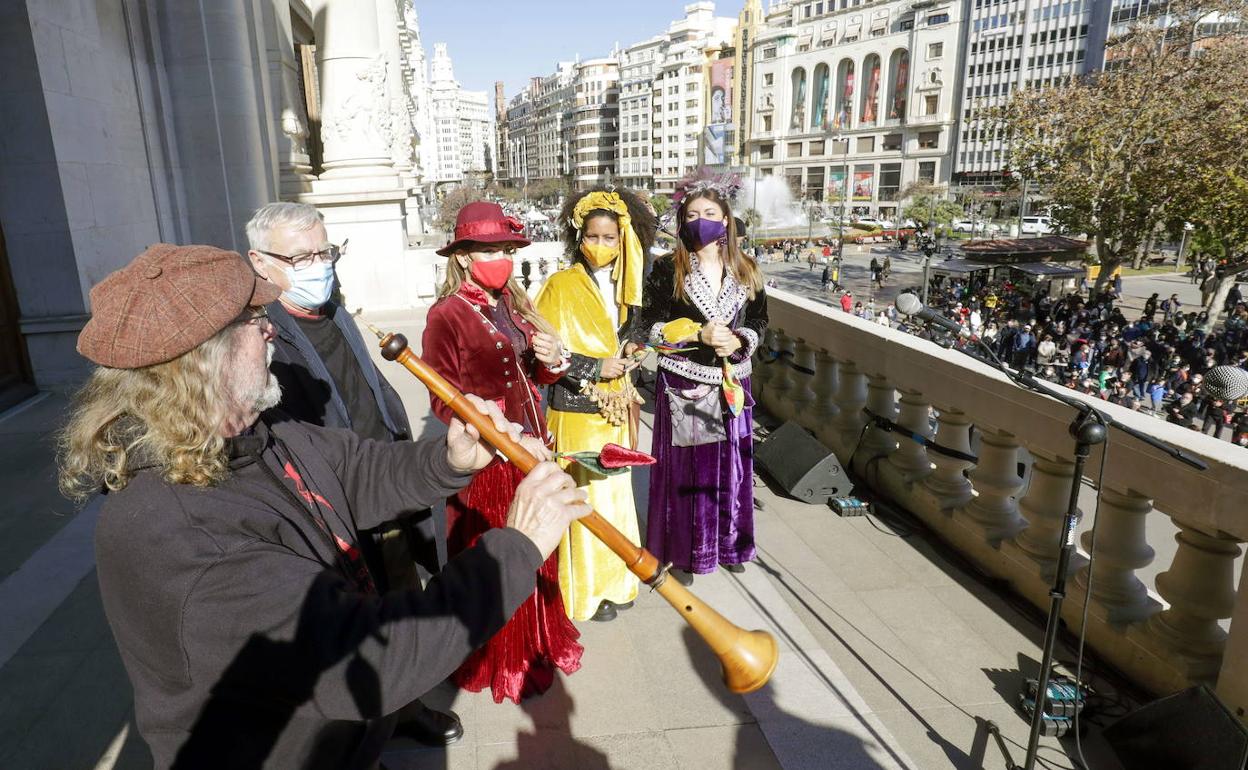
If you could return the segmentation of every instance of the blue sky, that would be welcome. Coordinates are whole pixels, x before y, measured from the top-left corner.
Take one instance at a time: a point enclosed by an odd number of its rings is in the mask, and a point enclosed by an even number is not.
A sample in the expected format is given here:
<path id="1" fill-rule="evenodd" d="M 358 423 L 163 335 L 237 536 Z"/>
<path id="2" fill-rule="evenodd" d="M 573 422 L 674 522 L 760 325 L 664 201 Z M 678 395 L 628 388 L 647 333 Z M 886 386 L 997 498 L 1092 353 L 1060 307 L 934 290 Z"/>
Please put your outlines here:
<path id="1" fill-rule="evenodd" d="M 684 0 L 623 0 L 619 2 L 595 2 L 584 0 L 542 0 L 487 2 L 476 0 L 414 0 L 427 56 L 432 57 L 434 43 L 447 43 L 457 79 L 465 89 L 489 92 L 492 100 L 494 81 L 503 80 L 508 100 L 533 76 L 552 74 L 558 61 L 574 59 L 578 52 L 583 60 L 608 54 L 616 41 L 624 47 L 665 31 L 670 22 L 683 17 Z M 739 0 L 716 0 L 716 15 L 735 18 L 741 7 Z"/>

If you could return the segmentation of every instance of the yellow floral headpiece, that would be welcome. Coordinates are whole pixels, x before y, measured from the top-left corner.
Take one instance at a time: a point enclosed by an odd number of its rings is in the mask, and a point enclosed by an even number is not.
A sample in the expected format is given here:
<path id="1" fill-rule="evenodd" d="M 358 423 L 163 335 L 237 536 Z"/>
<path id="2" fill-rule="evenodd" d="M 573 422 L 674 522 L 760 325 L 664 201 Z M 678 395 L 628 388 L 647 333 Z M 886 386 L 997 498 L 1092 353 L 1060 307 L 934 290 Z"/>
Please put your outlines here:
<path id="1" fill-rule="evenodd" d="M 585 217 L 594 210 L 606 210 L 618 215 L 621 234 L 621 255 L 617 258 L 612 274 L 616 287 L 616 302 L 619 307 L 621 321 L 627 320 L 629 306 L 640 306 L 642 302 L 642 286 L 644 266 L 644 255 L 641 243 L 632 226 L 631 219 L 627 205 L 618 193 L 612 192 L 594 191 L 583 196 L 575 205 L 572 216 L 572 224 L 578 231 L 583 228 Z"/>

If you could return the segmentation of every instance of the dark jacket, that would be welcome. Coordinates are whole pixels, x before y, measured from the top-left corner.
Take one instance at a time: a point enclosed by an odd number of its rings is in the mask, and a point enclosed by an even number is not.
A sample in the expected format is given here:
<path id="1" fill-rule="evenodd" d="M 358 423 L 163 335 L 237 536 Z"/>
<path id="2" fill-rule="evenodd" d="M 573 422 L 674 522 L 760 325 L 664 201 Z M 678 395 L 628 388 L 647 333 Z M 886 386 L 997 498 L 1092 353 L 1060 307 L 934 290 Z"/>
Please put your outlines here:
<path id="1" fill-rule="evenodd" d="M 674 297 L 675 277 L 674 259 L 669 257 L 656 260 L 643 289 L 643 306 L 629 332 L 631 340 L 641 343 L 661 341 L 659 332 L 663 325 L 676 319 L 687 318 L 703 323 L 713 318 L 726 322 L 743 342 L 742 346 L 730 357 L 737 380 L 751 375 L 750 358 L 762 340 L 768 321 L 766 291 L 760 288 L 752 299 L 748 297 L 748 289 L 739 285 L 726 271 L 719 297 L 712 297 L 710 290 L 700 273 L 694 271 L 685 277 L 683 299 Z M 722 364 L 714 349 L 698 341 L 683 343 L 696 349 L 686 354 L 659 356 L 660 368 L 697 381 L 717 384 L 722 381 Z"/>
<path id="2" fill-rule="evenodd" d="M 349 412 L 329 372 L 310 341 L 293 318 L 278 301 L 267 306 L 268 313 L 277 330 L 273 360 L 270 367 L 282 387 L 281 411 L 297 420 L 327 427 L 352 428 Z M 398 394 L 379 372 L 368 353 L 368 348 L 351 316 L 342 307 L 331 301 L 322 309 L 341 332 L 365 376 L 380 411 L 383 422 L 396 440 L 411 439 L 412 434 L 406 411 Z"/>
<path id="3" fill-rule="evenodd" d="M 231 440 L 231 474 L 221 485 L 205 488 L 167 483 L 153 470 L 140 471 L 123 490 L 107 496 L 96 531 L 96 557 L 103 604 L 134 689 L 137 724 L 159 768 L 180 767 L 370 768 L 393 728 L 393 713 L 442 681 L 477 647 L 499 629 L 533 590 L 541 556 L 532 542 L 517 530 L 502 528 L 485 533 L 478 544 L 455 556 L 423 591 L 369 594 L 346 557 L 359 543 L 359 531 L 456 492 L 471 480 L 448 466 L 445 439 L 383 444 L 350 433 L 288 421 L 269 426 L 259 422 L 251 435 Z M 314 506 L 323 514 L 324 530 L 312 516 Z"/>
<path id="4" fill-rule="evenodd" d="M 282 402 L 269 418 L 281 419 L 283 415 L 296 420 L 326 427 L 353 428 L 350 410 L 324 362 L 298 323 L 278 301 L 267 306 L 268 313 L 276 328 L 273 359 L 270 368 L 282 387 Z M 331 300 L 322 309 L 340 332 L 370 389 L 382 423 L 394 441 L 412 439 L 412 433 L 406 411 L 399 395 L 380 372 L 368 353 L 367 345 L 351 315 Z M 445 511 L 440 507 L 432 511 L 422 511 L 403 519 L 405 551 L 398 549 L 395 558 L 415 561 L 429 574 L 436 572 L 445 561 L 447 551 Z M 416 579 L 400 567 L 397 574 L 389 574 L 382 566 L 385 560 L 379 531 L 362 543 L 366 554 L 384 585 L 391 579 Z"/>

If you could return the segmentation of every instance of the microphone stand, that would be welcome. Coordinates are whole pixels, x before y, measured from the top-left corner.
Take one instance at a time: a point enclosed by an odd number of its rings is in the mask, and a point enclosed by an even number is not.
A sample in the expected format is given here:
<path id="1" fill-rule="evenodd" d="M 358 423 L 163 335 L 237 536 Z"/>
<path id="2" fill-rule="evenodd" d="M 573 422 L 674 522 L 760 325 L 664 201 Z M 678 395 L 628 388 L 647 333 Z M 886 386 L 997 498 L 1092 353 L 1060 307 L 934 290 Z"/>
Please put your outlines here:
<path id="1" fill-rule="evenodd" d="M 1075 533 L 1079 521 L 1078 498 L 1083 476 L 1083 468 L 1093 446 L 1108 441 L 1108 428 L 1113 427 L 1198 470 L 1206 470 L 1208 466 L 1199 459 L 1188 455 L 1180 449 L 1165 443 L 1119 422 L 1085 402 L 1038 378 L 1024 368 L 1016 372 L 1008 368 L 990 347 L 976 336 L 971 338 L 989 355 L 986 359 L 963 349 L 963 353 L 998 370 L 1018 386 L 1052 398 L 1074 409 L 1076 413 L 1068 429 L 1075 442 L 1075 456 L 1071 491 L 1061 530 L 1062 534 L 1055 577 L 1049 593 L 1051 601 L 1045 632 L 1041 665 L 1031 719 L 1028 744 L 1023 766 L 1015 764 L 997 724 L 991 720 L 986 720 L 986 731 L 993 737 L 1007 764 L 1008 770 L 1034 770 L 1044 718 L 1058 632 L 1061 624 L 1061 609 L 1066 593 L 1066 576 L 1075 548 Z"/>

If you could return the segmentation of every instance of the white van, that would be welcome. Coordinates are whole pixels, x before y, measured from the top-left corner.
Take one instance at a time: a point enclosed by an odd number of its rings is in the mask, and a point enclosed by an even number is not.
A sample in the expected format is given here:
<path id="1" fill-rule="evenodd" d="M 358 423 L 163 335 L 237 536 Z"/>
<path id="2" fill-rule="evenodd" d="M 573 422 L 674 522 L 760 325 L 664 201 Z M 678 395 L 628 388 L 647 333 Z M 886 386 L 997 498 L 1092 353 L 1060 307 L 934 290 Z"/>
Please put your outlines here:
<path id="1" fill-rule="evenodd" d="M 1044 235 L 1052 234 L 1054 232 L 1050 218 L 1043 216 L 1025 216 L 1022 218 L 1021 231 L 1022 234 Z"/>

